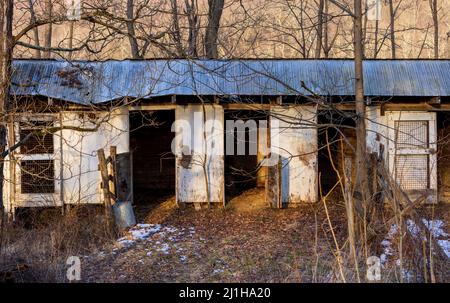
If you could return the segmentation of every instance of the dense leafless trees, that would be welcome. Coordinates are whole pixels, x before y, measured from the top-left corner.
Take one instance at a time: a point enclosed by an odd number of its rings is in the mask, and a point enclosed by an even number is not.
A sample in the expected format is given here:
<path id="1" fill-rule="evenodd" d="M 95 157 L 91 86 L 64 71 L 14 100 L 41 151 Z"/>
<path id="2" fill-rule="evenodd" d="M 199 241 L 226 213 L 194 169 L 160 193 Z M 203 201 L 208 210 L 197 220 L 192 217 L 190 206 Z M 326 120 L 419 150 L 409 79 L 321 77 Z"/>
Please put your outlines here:
<path id="1" fill-rule="evenodd" d="M 67 11 L 70 1 L 60 0 L 26 0 L 14 2 L 15 16 L 13 30 L 19 47 L 15 50 L 15 57 L 50 57 L 99 58 L 204 57 L 210 58 L 249 57 L 299 57 L 304 58 L 353 57 L 353 26 L 348 11 L 353 9 L 354 3 L 350 1 L 318 0 L 167 0 L 150 1 L 144 0 L 83 1 L 80 21 L 67 20 Z M 382 8 L 379 20 L 367 20 L 365 1 L 361 1 L 363 15 L 362 24 L 364 56 L 368 58 L 445 57 L 447 51 L 449 14 L 444 8 L 449 5 L 448 0 L 430 0 L 426 2 L 413 0 L 387 0 L 381 2 Z"/>

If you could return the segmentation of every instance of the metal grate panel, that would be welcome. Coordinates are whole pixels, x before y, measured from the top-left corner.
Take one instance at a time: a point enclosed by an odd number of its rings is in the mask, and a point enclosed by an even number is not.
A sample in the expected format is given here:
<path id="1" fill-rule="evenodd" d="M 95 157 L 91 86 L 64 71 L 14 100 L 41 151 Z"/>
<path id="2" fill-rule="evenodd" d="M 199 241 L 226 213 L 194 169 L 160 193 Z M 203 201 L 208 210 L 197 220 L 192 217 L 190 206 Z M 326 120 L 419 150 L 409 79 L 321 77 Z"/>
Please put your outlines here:
<path id="1" fill-rule="evenodd" d="M 55 189 L 54 180 L 55 179 L 54 172 L 54 160 L 27 160 L 25 161 L 21 161 L 21 193 L 54 193 Z"/>
<path id="2" fill-rule="evenodd" d="M 429 141 L 428 126 L 428 121 L 395 121 L 396 147 L 398 149 L 424 149 L 428 148 Z"/>
<path id="3" fill-rule="evenodd" d="M 403 190 L 421 190 L 429 188 L 428 155 L 397 155 L 395 158 L 395 165 L 396 179 L 399 184 Z"/>
<path id="4" fill-rule="evenodd" d="M 45 133 L 40 133 L 34 134 L 23 143 L 20 148 L 20 152 L 23 154 L 50 154 L 54 152 L 53 138 L 53 134 L 43 132 Z M 50 121 L 30 121 L 26 123 L 21 123 L 20 128 L 20 140 L 22 140 L 31 133 L 41 130 L 45 130 L 47 126 L 51 128 L 52 124 Z"/>

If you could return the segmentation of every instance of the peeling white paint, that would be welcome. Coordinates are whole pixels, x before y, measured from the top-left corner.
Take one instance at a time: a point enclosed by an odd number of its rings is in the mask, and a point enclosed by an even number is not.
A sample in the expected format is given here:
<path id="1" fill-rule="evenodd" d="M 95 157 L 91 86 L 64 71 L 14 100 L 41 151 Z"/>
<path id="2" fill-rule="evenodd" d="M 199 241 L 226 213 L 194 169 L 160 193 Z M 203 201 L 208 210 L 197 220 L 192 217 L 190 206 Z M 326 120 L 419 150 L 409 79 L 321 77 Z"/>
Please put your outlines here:
<path id="1" fill-rule="evenodd" d="M 129 132 L 128 111 L 127 107 L 107 112 L 95 112 L 96 118 L 92 117 L 93 111 L 90 118 L 87 112 L 62 112 L 53 116 L 55 128 L 61 125 L 61 121 L 64 126 L 78 127 L 95 131 L 80 131 L 72 129 L 66 129 L 56 132 L 53 137 L 54 147 L 54 153 L 41 155 L 22 155 L 16 153 L 17 159 L 31 160 L 54 159 L 55 183 L 55 191 L 51 194 L 22 194 L 20 188 L 20 168 L 16 163 L 16 178 L 14 199 L 12 199 L 9 186 L 13 180 L 9 174 L 9 162 L 4 171 L 8 181 L 3 186 L 6 190 L 4 194 L 6 209 L 13 209 L 17 207 L 58 206 L 63 204 L 94 203 L 103 203 L 100 188 L 100 175 L 98 168 L 97 150 L 104 147 L 106 155 L 109 155 L 109 146 L 117 146 L 117 153 L 129 152 Z M 18 125 L 16 125 L 16 136 L 18 139 Z M 10 205 L 13 200 L 15 205 Z M 99 129 L 95 129 L 97 124 Z"/>
<path id="2" fill-rule="evenodd" d="M 426 174 L 429 179 L 429 184 L 423 184 L 423 188 L 429 190 L 429 196 L 427 201 L 433 203 L 437 201 L 437 159 L 435 151 L 437 150 L 436 113 L 427 112 L 399 111 L 386 111 L 385 115 L 381 116 L 380 107 L 367 107 L 366 111 L 367 147 L 367 151 L 376 153 L 384 158 L 392 177 L 401 183 L 400 179 L 397 175 L 395 162 L 396 156 L 415 156 L 422 155 L 428 157 L 428 171 Z M 415 122 L 426 121 L 428 124 L 428 147 L 426 148 L 397 148 L 395 140 L 396 136 L 395 121 L 410 121 Z M 401 163 L 403 163 L 401 168 L 407 175 L 408 180 L 418 180 L 423 177 L 423 171 L 420 170 L 427 167 L 418 167 L 407 163 L 404 158 Z M 417 199 L 417 190 L 406 190 L 412 200 Z M 411 140 L 417 140 L 411 133 Z M 382 146 L 385 148 L 382 153 Z"/>
<path id="3" fill-rule="evenodd" d="M 310 106 L 297 105 L 293 106 L 275 106 L 271 107 L 271 136 L 271 152 L 281 155 L 282 161 L 282 174 L 281 178 L 282 188 L 282 203 L 288 203 L 315 202 L 318 200 L 318 152 L 317 150 L 318 142 L 316 122 L 317 114 L 317 110 L 315 106 Z"/>
<path id="4" fill-rule="evenodd" d="M 177 106 L 175 124 L 176 135 L 174 143 L 176 158 L 176 197 L 178 203 L 187 203 L 216 202 L 223 203 L 224 199 L 224 141 L 223 124 L 224 114 L 223 107 L 218 105 L 188 105 L 184 106 Z M 182 165 L 183 149 L 184 147 L 184 153 L 191 153 L 192 158 L 188 161 L 188 165 Z M 209 123 L 203 123 L 203 121 L 209 121 Z M 209 200 L 208 198 L 207 191 L 209 191 Z M 185 125 L 181 125 L 183 121 Z"/>

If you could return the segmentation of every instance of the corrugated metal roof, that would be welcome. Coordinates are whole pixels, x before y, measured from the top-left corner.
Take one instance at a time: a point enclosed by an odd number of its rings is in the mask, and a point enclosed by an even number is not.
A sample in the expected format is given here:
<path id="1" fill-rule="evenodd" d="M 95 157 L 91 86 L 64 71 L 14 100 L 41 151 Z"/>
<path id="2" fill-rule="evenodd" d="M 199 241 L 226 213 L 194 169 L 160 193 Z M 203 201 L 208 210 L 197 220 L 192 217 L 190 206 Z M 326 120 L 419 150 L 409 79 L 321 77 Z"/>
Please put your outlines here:
<path id="1" fill-rule="evenodd" d="M 289 95 L 310 94 L 302 88 L 302 81 L 312 91 L 319 95 L 328 95 L 345 96 L 354 94 L 354 64 L 352 60 L 189 60 L 182 59 L 167 60 L 134 60 L 94 62 L 84 61 L 71 62 L 47 60 L 15 60 L 13 64 L 13 80 L 12 93 L 19 95 L 41 95 L 84 104 L 99 103 L 124 97 L 151 97 L 169 95 Z M 365 95 L 370 96 L 450 96 L 450 60 L 366 60 L 364 64 Z"/>

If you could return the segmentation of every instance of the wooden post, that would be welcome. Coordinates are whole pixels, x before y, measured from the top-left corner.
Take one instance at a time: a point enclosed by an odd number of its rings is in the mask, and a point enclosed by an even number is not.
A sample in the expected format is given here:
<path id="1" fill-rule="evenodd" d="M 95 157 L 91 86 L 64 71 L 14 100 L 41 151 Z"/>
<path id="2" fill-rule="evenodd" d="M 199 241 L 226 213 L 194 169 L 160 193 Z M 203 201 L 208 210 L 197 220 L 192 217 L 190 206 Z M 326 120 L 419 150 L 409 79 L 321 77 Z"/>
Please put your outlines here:
<path id="1" fill-rule="evenodd" d="M 283 192 L 282 189 L 282 160 L 280 155 L 278 158 L 277 168 L 276 166 L 277 172 L 277 183 L 278 191 L 277 200 L 277 204 L 278 208 L 282 208 L 283 207 L 282 202 L 283 204 L 282 197 Z"/>
<path id="2" fill-rule="evenodd" d="M 107 167 L 107 163 L 103 149 L 99 149 L 97 152 L 99 161 L 99 167 L 101 175 L 102 181 L 102 189 L 103 193 L 105 210 L 105 214 L 107 221 L 108 230 L 112 229 L 111 228 L 112 211 L 111 208 L 111 199 L 109 185 L 109 180 Z"/>
<path id="3" fill-rule="evenodd" d="M 257 163 L 260 164 L 264 159 L 267 153 L 268 148 L 267 145 L 267 135 L 268 131 L 266 128 L 266 134 L 262 136 L 261 131 L 262 130 L 258 129 L 257 152 Z M 267 168 L 266 166 L 260 166 L 257 172 L 257 187 L 264 187 L 266 182 Z"/>
<path id="4" fill-rule="evenodd" d="M 117 181 L 116 176 L 117 168 L 116 164 L 117 154 L 117 150 L 116 146 L 110 146 L 110 152 L 109 161 L 108 172 L 109 188 L 111 200 L 111 204 L 113 205 L 116 201 L 117 197 L 117 189 L 116 191 L 117 185 L 116 187 Z"/>
<path id="5" fill-rule="evenodd" d="M 266 201 L 270 207 L 277 208 L 282 208 L 282 193 L 281 166 L 282 166 L 281 162 L 281 158 L 279 155 L 275 155 L 280 158 L 275 165 L 266 167 L 268 172 L 266 180 Z"/>

